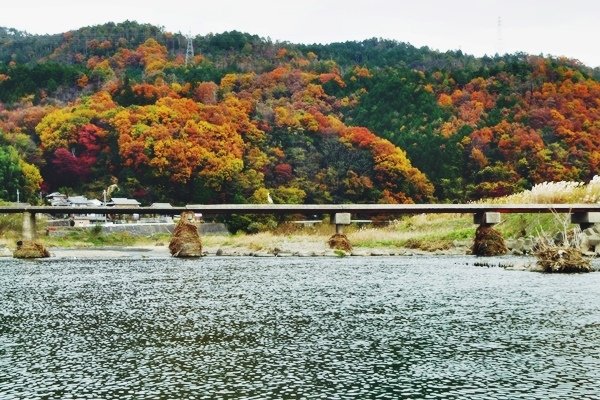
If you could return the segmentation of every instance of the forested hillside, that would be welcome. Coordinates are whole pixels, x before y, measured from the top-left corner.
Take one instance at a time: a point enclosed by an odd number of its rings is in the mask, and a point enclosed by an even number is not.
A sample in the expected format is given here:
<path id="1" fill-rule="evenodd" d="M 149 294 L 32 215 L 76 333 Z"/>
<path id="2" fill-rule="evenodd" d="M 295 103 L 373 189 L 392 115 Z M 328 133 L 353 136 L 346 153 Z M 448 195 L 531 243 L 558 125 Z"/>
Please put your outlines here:
<path id="1" fill-rule="evenodd" d="M 25 201 L 37 202 L 41 193 L 58 190 L 98 197 L 107 186 L 118 181 L 121 196 L 133 196 L 145 203 L 164 200 L 174 203 L 265 202 L 268 191 L 276 203 L 461 201 L 513 193 L 542 181 L 588 180 L 600 170 L 600 73 L 573 60 L 516 54 L 492 58 L 477 58 L 457 52 L 443 53 L 382 39 L 324 45 L 285 44 L 238 32 L 194 37 L 195 56 L 185 64 L 186 37 L 151 26 L 130 22 L 90 27 L 58 35 L 36 36 L 0 27 L 0 199 L 14 201 L 17 188 Z"/>

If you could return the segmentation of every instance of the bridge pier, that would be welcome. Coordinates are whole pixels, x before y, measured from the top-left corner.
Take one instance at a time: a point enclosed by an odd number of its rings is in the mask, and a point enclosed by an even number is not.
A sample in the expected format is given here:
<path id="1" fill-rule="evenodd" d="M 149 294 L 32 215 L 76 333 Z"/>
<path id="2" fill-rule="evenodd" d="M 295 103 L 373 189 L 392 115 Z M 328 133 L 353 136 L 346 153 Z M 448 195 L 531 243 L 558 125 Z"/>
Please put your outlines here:
<path id="1" fill-rule="evenodd" d="M 474 223 L 478 225 L 483 225 L 492 226 L 501 222 L 501 214 L 498 212 L 483 212 L 479 213 L 476 213 L 473 215 Z"/>
<path id="2" fill-rule="evenodd" d="M 498 212 L 482 212 L 474 214 L 474 223 L 479 225 L 476 231 L 472 250 L 472 254 L 479 256 L 493 256 L 506 254 L 508 250 L 502 236 L 493 226 L 501 222 L 501 214 Z"/>
<path id="3" fill-rule="evenodd" d="M 25 240 L 34 241 L 36 238 L 36 231 L 37 227 L 36 222 L 36 214 L 32 212 L 27 212 L 27 211 L 23 213 L 22 230 L 22 238 Z"/>
<path id="4" fill-rule="evenodd" d="M 571 223 L 579 225 L 582 231 L 591 227 L 600 222 L 600 212 L 576 212 L 571 214 Z"/>
<path id="5" fill-rule="evenodd" d="M 338 250 L 351 251 L 352 247 L 347 237 L 343 232 L 343 227 L 351 224 L 351 213 L 335 213 L 331 215 L 331 223 L 335 225 L 335 233 L 328 241 L 330 248 Z"/>
<path id="6" fill-rule="evenodd" d="M 23 211 L 22 232 L 22 240 L 17 241 L 17 247 L 13 254 L 13 257 L 18 258 L 43 258 L 50 257 L 50 254 L 46 248 L 40 243 L 36 242 L 36 230 L 37 226 L 36 221 L 36 213 L 28 211 Z"/>
<path id="7" fill-rule="evenodd" d="M 335 213 L 333 216 L 333 221 L 332 221 L 335 225 L 336 230 L 336 234 L 343 234 L 343 230 L 344 226 L 352 224 L 351 223 L 351 214 L 349 213 Z"/>

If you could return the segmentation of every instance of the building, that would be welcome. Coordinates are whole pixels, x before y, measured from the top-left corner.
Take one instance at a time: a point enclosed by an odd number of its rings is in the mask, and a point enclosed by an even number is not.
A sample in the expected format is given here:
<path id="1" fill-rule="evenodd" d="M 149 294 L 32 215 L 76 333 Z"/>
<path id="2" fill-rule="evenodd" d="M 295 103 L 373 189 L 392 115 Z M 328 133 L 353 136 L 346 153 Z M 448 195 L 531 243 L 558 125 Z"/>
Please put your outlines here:
<path id="1" fill-rule="evenodd" d="M 110 202 L 107 203 L 107 206 L 110 206 L 118 208 L 139 207 L 140 207 L 141 203 L 134 199 L 122 198 L 116 198 L 112 197 Z"/>
<path id="2" fill-rule="evenodd" d="M 58 192 L 54 192 L 48 195 L 47 194 L 46 199 L 51 206 L 67 206 L 69 205 L 67 201 L 67 195 L 62 194 Z"/>

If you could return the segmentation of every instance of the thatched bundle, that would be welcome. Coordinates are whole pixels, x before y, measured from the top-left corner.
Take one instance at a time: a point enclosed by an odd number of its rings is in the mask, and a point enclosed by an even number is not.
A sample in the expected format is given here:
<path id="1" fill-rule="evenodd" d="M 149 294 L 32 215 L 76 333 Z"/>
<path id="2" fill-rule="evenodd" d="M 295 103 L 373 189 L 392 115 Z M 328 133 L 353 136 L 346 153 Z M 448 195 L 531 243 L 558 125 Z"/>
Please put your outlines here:
<path id="1" fill-rule="evenodd" d="M 592 271 L 591 262 L 583 254 L 579 248 L 542 244 L 535 253 L 537 260 L 537 265 L 541 267 L 544 272 L 559 273 L 567 273 L 590 272 Z"/>
<path id="2" fill-rule="evenodd" d="M 352 250 L 352 246 L 349 240 L 346 235 L 337 233 L 335 234 L 329 238 L 328 243 L 330 248 L 333 249 L 337 250 L 341 250 L 349 252 Z"/>
<path id="3" fill-rule="evenodd" d="M 33 258 L 45 258 L 50 257 L 50 254 L 46 248 L 42 244 L 32 241 L 24 241 L 19 240 L 21 241 L 17 241 L 17 247 L 13 254 L 13 258 L 22 258 L 26 259 Z"/>
<path id="4" fill-rule="evenodd" d="M 194 215 L 192 212 L 183 212 L 179 221 L 174 230 L 169 246 L 170 253 L 176 257 L 198 257 L 202 256 L 202 245 L 197 227 L 194 223 L 192 223 Z"/>
<path id="5" fill-rule="evenodd" d="M 497 230 L 488 225 L 481 225 L 476 229 L 475 238 L 472 249 L 472 254 L 479 256 L 494 256 L 506 254 L 508 249 L 502 236 Z"/>

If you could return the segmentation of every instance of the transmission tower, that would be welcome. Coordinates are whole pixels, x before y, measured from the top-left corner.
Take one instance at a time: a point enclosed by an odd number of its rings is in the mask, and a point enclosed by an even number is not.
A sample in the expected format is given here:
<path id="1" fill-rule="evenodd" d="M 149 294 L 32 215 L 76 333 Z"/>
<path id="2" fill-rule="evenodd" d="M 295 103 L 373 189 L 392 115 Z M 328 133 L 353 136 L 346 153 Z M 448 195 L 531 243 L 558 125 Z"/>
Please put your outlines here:
<path id="1" fill-rule="evenodd" d="M 502 18 L 498 16 L 497 25 L 497 49 L 496 53 L 500 56 L 501 56 L 503 52 L 503 48 L 502 27 Z"/>
<path id="2" fill-rule="evenodd" d="M 192 37 L 190 32 L 187 37 L 187 44 L 185 60 L 185 65 L 188 66 L 192 61 L 194 56 L 193 43 Z"/>

